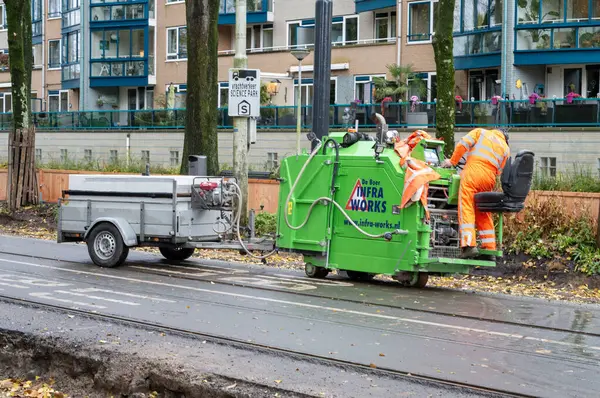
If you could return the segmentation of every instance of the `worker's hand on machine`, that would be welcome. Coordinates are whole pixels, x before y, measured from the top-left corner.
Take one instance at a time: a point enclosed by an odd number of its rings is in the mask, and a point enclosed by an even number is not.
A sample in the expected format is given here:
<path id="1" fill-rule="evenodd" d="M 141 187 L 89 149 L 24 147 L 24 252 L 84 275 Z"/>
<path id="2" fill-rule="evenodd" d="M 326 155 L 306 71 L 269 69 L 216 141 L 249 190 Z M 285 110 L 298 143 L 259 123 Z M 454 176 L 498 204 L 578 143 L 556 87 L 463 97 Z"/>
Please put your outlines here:
<path id="1" fill-rule="evenodd" d="M 450 159 L 446 159 L 442 162 L 441 167 L 444 168 L 449 168 L 453 167 L 452 163 L 451 163 Z"/>

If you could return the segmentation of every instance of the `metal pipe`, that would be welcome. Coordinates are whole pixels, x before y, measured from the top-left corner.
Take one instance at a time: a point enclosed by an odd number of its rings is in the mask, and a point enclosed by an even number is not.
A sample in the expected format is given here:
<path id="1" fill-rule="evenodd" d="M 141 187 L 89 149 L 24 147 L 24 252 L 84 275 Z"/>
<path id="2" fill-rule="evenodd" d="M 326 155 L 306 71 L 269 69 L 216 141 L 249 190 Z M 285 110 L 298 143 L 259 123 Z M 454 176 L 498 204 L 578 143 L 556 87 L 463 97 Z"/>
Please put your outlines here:
<path id="1" fill-rule="evenodd" d="M 402 23 L 401 24 L 402 12 L 402 0 L 398 0 L 397 5 L 397 10 L 396 15 L 397 13 L 396 26 L 396 41 L 397 51 L 396 64 L 399 65 L 401 64 L 401 35 L 400 35 Z"/>
<path id="2" fill-rule="evenodd" d="M 331 41 L 332 19 L 333 4 L 332 0 L 316 0 L 316 7 L 315 40 L 314 65 L 314 87 L 313 110 L 313 122 L 312 129 L 318 139 L 320 140 L 329 133 L 329 106 L 331 87 L 330 83 L 331 71 Z M 315 145 L 315 141 L 313 141 L 313 149 Z"/>
<path id="3" fill-rule="evenodd" d="M 297 156 L 301 155 L 300 154 L 300 139 L 301 135 L 302 115 L 302 102 L 301 98 L 302 82 L 302 59 L 299 59 L 298 83 L 298 91 L 296 96 L 297 100 L 297 124 L 296 128 L 297 136 L 297 144 L 296 142 Z"/>

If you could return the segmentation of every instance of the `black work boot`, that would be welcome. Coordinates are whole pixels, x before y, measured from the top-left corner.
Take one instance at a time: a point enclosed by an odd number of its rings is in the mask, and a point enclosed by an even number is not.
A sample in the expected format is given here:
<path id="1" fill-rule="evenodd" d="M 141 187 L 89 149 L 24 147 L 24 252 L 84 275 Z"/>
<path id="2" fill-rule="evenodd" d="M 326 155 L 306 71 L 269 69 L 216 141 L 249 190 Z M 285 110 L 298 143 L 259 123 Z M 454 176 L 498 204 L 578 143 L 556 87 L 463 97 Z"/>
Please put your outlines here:
<path id="1" fill-rule="evenodd" d="M 461 248 L 461 253 L 460 258 L 465 259 L 474 258 L 478 256 L 479 254 L 478 249 L 475 247 L 465 247 Z"/>
<path id="2" fill-rule="evenodd" d="M 487 254 L 481 254 L 478 259 L 485 261 L 489 261 L 496 262 L 497 257 L 495 255 Z"/>

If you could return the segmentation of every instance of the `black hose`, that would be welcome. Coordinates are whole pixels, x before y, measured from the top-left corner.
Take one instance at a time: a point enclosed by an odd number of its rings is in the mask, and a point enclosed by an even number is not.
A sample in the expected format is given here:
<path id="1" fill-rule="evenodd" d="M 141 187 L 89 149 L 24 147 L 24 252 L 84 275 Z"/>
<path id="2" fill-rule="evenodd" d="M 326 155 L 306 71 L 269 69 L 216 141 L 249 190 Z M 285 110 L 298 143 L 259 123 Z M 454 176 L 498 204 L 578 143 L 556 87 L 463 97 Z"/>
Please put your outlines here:
<path id="1" fill-rule="evenodd" d="M 336 154 L 336 158 L 335 158 L 333 174 L 332 176 L 331 191 L 332 197 L 335 192 L 335 184 L 336 178 L 338 174 L 339 168 L 339 149 L 340 147 L 338 142 L 331 138 L 328 138 L 325 142 L 323 146 L 322 153 L 324 156 L 326 148 L 329 142 L 333 142 L 335 148 Z"/>

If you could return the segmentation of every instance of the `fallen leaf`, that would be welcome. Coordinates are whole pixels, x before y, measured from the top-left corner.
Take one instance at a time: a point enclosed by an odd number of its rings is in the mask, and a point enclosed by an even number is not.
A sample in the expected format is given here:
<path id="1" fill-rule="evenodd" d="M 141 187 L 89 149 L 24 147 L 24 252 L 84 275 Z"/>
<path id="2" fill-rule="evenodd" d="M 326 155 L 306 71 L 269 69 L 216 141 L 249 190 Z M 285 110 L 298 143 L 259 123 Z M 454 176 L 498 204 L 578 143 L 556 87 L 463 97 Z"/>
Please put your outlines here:
<path id="1" fill-rule="evenodd" d="M 381 353 L 378 355 L 381 357 L 385 357 L 385 354 Z"/>
<path id="2" fill-rule="evenodd" d="M 282 383 L 282 380 L 276 380 L 274 381 L 277 385 L 278 384 Z"/>
<path id="3" fill-rule="evenodd" d="M 544 354 L 549 354 L 553 352 L 551 350 L 543 349 L 539 349 L 535 351 L 537 352 L 535 353 Z"/>
<path id="4" fill-rule="evenodd" d="M 377 368 L 377 366 L 373 363 L 371 363 L 370 366 L 372 368 Z"/>

